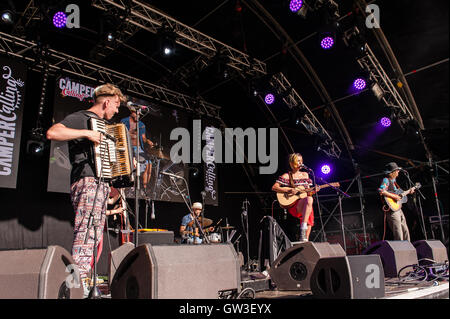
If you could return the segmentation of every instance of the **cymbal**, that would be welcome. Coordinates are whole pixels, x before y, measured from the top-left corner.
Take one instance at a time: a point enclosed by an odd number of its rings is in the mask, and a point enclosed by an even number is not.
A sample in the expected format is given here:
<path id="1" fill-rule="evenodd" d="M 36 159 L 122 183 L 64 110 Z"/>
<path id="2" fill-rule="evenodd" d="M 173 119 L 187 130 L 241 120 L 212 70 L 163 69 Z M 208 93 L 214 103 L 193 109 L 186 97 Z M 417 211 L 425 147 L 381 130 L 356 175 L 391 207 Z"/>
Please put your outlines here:
<path id="1" fill-rule="evenodd" d="M 223 226 L 225 227 L 221 227 L 219 228 L 226 230 L 233 229 L 236 227 L 232 226 Z"/>
<path id="2" fill-rule="evenodd" d="M 206 227 L 211 225 L 214 222 L 211 219 L 205 218 L 204 217 L 203 222 L 201 217 L 199 217 L 198 220 L 202 227 Z M 193 220 L 187 224 L 188 226 L 192 227 L 194 224 L 194 220 Z"/>
<path id="3" fill-rule="evenodd" d="M 148 155 L 163 159 L 170 159 L 170 157 L 162 152 L 162 149 L 159 147 L 151 147 L 147 144 L 145 144 L 144 147 L 145 150 Z"/>

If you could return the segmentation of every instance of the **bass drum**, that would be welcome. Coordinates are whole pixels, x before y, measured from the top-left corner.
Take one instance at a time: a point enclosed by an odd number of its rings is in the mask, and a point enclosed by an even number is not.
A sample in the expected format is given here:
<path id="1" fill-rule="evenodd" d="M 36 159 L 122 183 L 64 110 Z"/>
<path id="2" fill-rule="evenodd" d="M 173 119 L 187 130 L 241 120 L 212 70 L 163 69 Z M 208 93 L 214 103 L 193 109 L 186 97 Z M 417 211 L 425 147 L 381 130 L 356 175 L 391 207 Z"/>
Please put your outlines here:
<path id="1" fill-rule="evenodd" d="M 212 233 L 210 234 L 209 234 L 208 238 L 211 243 L 220 243 L 222 242 L 222 238 L 221 234 L 217 233 Z"/>

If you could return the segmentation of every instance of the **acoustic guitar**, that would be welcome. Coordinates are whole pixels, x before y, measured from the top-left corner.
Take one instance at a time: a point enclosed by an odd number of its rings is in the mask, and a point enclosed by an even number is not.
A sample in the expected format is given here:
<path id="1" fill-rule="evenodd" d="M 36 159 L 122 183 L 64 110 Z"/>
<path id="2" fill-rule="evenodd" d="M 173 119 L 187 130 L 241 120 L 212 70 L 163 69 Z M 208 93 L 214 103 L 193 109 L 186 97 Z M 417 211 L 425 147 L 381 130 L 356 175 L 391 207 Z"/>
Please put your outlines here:
<path id="1" fill-rule="evenodd" d="M 406 191 L 404 191 L 401 189 L 397 189 L 394 193 L 400 196 L 402 198 L 401 199 L 397 201 L 389 197 L 385 196 L 383 196 L 387 206 L 384 210 L 387 211 L 391 210 L 395 212 L 401 209 L 402 205 L 402 204 L 406 203 L 408 199 L 407 196 L 408 195 L 414 190 L 418 189 L 422 186 L 421 185 L 420 183 L 416 183 L 415 186 L 412 187 Z"/>
<path id="2" fill-rule="evenodd" d="M 332 186 L 334 187 L 338 187 L 341 185 L 337 182 L 334 183 L 326 184 L 308 188 L 306 188 L 302 186 L 298 187 L 295 188 L 301 191 L 297 194 L 291 194 L 287 193 L 277 192 L 277 198 L 280 206 L 285 209 L 289 208 L 293 206 L 297 200 L 302 199 L 308 196 L 308 194 L 318 192 L 320 189 L 325 188 Z"/>

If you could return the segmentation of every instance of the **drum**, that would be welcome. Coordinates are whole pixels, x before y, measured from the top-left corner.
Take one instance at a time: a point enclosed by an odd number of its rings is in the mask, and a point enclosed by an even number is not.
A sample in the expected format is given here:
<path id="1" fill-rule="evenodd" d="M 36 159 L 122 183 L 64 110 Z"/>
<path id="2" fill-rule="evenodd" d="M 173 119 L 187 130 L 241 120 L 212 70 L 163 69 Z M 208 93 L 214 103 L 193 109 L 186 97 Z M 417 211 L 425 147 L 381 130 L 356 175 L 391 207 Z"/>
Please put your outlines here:
<path id="1" fill-rule="evenodd" d="M 220 243 L 222 241 L 221 234 L 217 233 L 211 233 L 210 235 L 209 233 L 208 239 L 209 239 L 211 243 Z"/>

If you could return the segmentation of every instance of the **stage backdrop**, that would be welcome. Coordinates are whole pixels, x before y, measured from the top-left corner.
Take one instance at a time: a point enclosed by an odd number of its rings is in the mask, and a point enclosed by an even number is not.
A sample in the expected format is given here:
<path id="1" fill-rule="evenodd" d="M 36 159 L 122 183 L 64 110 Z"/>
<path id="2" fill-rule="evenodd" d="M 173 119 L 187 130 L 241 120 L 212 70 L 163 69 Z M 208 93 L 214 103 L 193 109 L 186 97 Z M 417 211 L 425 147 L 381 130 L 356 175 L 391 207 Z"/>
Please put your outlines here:
<path id="1" fill-rule="evenodd" d="M 182 196 L 187 196 L 187 185 L 183 179 L 173 180 L 165 175 L 161 175 L 161 172 L 168 172 L 185 178 L 187 184 L 189 176 L 187 165 L 183 164 L 174 164 L 170 159 L 170 148 L 178 141 L 170 141 L 170 131 L 177 127 L 188 128 L 188 117 L 186 113 L 178 110 L 162 106 L 155 106 L 147 101 L 128 96 L 128 100 L 138 104 L 148 106 L 141 116 L 141 120 L 144 124 L 147 138 L 154 143 L 153 147 L 144 146 L 144 154 L 146 161 L 141 167 L 141 188 L 143 184 L 143 173 L 148 164 L 151 171 L 150 178 L 144 190 L 139 194 L 139 198 L 147 198 L 160 201 L 183 202 Z M 88 109 L 92 104 L 92 98 L 95 85 L 88 83 L 82 83 L 70 78 L 59 78 L 56 83 L 57 87 L 55 91 L 54 104 L 54 123 L 61 121 L 69 114 L 82 109 Z M 67 142 L 51 142 L 48 181 L 48 191 L 55 192 L 69 193 L 70 173 L 71 167 L 68 154 Z M 118 113 L 110 122 L 118 123 L 123 119 L 129 117 L 131 112 L 128 108 L 123 106 Z M 135 198 L 135 189 L 131 187 L 124 190 L 127 198 Z"/>
<path id="2" fill-rule="evenodd" d="M 23 111 L 25 86 L 27 69 L 24 65 L 6 58 L 0 57 L 1 76 L 0 81 L 0 187 L 9 188 L 16 188 L 18 164 L 19 160 L 21 140 L 22 119 Z"/>

